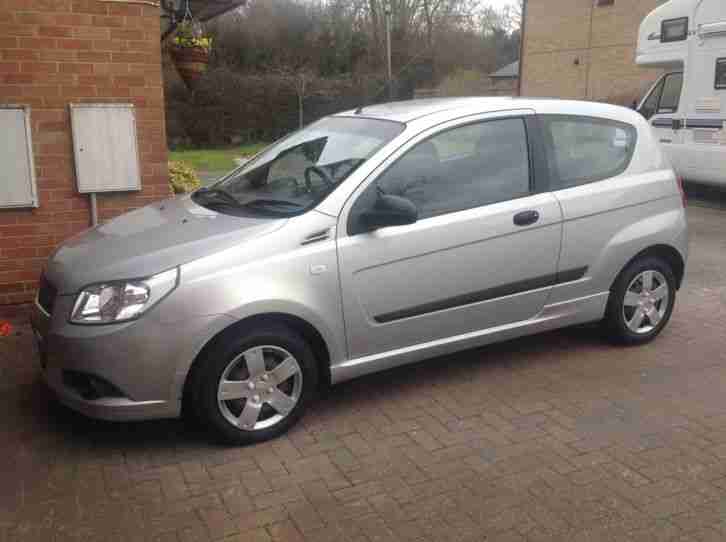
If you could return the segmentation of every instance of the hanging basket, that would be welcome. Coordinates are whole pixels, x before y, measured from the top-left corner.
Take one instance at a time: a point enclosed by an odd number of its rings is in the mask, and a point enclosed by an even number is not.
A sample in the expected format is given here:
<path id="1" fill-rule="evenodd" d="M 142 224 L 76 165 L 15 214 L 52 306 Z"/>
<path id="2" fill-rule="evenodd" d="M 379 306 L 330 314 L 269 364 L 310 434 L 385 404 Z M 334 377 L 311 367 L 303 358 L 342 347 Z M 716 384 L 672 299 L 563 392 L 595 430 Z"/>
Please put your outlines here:
<path id="1" fill-rule="evenodd" d="M 209 49 L 199 46 L 176 46 L 171 48 L 171 54 L 181 78 L 189 89 L 193 89 L 207 69 L 209 62 Z"/>

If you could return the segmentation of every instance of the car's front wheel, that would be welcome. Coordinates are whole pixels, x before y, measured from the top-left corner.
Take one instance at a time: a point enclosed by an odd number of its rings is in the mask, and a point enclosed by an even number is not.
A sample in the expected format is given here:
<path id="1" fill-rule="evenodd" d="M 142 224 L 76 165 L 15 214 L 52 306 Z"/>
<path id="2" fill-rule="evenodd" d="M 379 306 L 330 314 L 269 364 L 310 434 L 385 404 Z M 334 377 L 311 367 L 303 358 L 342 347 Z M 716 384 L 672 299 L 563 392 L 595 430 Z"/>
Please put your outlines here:
<path id="1" fill-rule="evenodd" d="M 244 444 L 267 440 L 282 434 L 302 416 L 317 387 L 317 365 L 312 351 L 303 338 L 293 330 L 281 324 L 268 324 L 221 342 L 206 353 L 193 373 L 191 387 L 193 406 L 198 418 L 219 437 L 227 443 Z"/>
<path id="2" fill-rule="evenodd" d="M 621 273 L 615 282 L 611 290 L 604 321 L 606 331 L 611 339 L 619 343 L 633 345 L 646 343 L 654 339 L 662 330 L 670 319 L 673 310 L 676 294 L 676 280 L 671 266 L 661 258 L 650 256 L 637 259 L 629 264 Z"/>

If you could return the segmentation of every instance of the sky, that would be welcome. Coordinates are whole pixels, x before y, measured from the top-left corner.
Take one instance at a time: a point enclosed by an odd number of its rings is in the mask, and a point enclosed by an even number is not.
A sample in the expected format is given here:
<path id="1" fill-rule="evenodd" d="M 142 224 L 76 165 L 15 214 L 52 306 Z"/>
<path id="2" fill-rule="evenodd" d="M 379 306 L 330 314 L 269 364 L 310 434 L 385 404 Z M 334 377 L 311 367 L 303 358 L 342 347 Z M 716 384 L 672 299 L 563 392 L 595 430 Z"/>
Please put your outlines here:
<path id="1" fill-rule="evenodd" d="M 488 4 L 495 8 L 500 9 L 509 4 L 512 3 L 511 0 L 486 0 L 483 4 Z"/>
<path id="2" fill-rule="evenodd" d="M 514 3 L 514 0 L 482 0 L 482 4 L 486 5 L 487 4 L 497 9 L 500 9 L 506 6 Z"/>

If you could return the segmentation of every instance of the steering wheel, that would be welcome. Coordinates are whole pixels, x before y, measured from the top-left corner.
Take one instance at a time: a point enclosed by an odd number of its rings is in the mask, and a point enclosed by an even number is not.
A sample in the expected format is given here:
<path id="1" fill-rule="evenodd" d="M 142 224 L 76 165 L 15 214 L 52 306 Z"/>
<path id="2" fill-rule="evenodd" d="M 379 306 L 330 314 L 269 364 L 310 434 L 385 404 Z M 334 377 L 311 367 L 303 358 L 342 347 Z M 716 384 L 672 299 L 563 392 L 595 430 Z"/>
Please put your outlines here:
<path id="1" fill-rule="evenodd" d="M 274 179 L 268 183 L 268 185 L 283 184 L 283 183 L 295 185 L 294 186 L 296 190 L 301 188 L 296 178 L 291 176 L 286 177 L 281 177 Z"/>
<path id="2" fill-rule="evenodd" d="M 311 173 L 315 173 L 330 187 L 335 187 L 335 181 L 327 171 L 322 168 L 314 165 L 306 168 L 304 176 L 305 176 L 305 181 L 308 191 L 312 192 L 312 182 L 310 176 Z"/>

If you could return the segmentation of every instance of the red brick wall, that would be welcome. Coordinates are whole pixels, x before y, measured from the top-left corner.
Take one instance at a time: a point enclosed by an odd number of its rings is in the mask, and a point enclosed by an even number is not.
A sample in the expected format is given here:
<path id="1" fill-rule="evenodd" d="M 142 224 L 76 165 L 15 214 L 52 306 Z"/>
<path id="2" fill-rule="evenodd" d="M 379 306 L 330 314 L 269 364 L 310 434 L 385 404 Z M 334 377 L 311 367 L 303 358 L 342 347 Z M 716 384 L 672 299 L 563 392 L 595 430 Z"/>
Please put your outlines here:
<path id="1" fill-rule="evenodd" d="M 143 191 L 98 195 L 99 219 L 104 220 L 169 195 L 161 66 L 159 8 L 147 5 L 86 0 L 0 0 L 0 104 L 30 105 L 35 167 L 40 204 L 38 209 L 0 210 L 0 305 L 32 301 L 40 271 L 48 255 L 59 242 L 90 226 L 88 197 L 77 194 L 69 113 L 69 103 L 134 103 L 136 110 L 138 143 Z"/>

